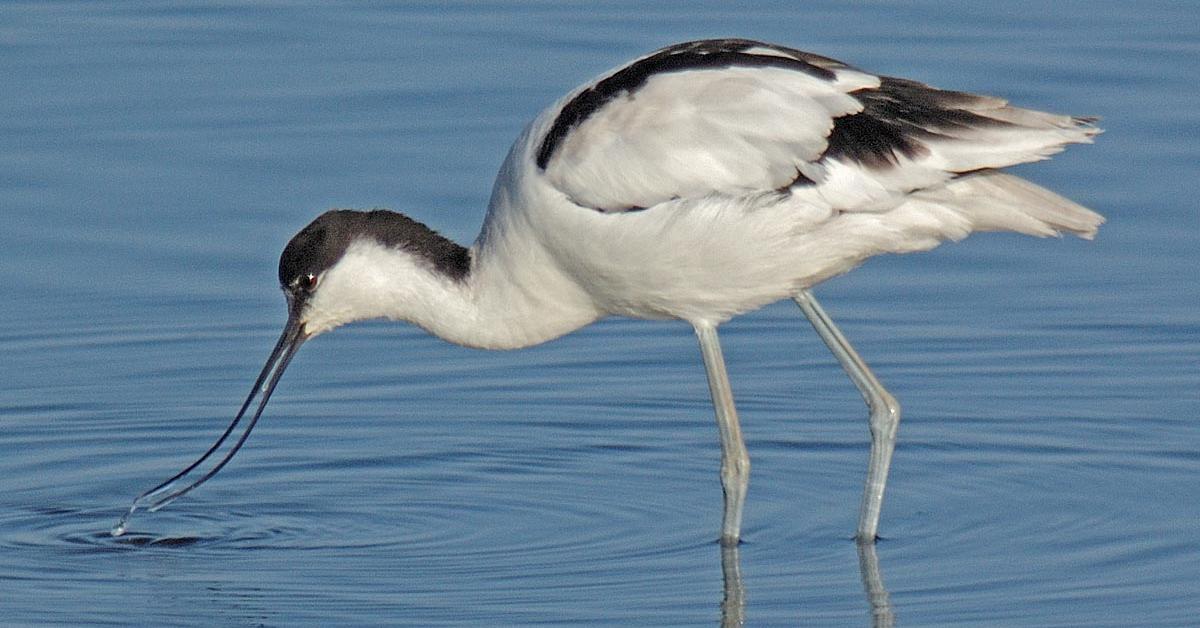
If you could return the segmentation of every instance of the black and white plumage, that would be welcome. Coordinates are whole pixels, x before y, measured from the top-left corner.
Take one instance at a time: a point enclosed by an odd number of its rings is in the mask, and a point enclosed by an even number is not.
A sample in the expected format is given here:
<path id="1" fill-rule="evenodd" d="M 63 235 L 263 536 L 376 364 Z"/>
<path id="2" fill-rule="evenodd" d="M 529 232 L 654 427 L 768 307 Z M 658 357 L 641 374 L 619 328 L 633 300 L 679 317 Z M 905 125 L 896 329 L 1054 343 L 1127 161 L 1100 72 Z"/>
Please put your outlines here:
<path id="1" fill-rule="evenodd" d="M 1032 183 L 1000 171 L 1004 167 L 1045 158 L 1071 143 L 1087 143 L 1098 132 L 1091 120 L 1017 108 L 998 98 L 940 90 L 909 80 L 874 75 L 830 58 L 755 41 L 726 39 L 681 43 L 649 54 L 584 85 L 538 116 L 517 140 L 500 170 L 481 234 L 471 248 L 460 246 L 407 217 L 391 212 L 330 211 L 293 237 L 280 259 L 280 280 L 290 305 L 287 327 L 235 420 L 212 448 L 181 473 L 137 498 L 129 514 L 144 504 L 155 510 L 197 486 L 221 468 L 244 442 L 292 355 L 306 339 L 353 321 L 379 317 L 411 322 L 451 342 L 488 349 L 518 348 L 544 342 L 609 315 L 684 320 L 695 326 L 720 428 L 725 504 L 721 539 L 737 542 L 750 468 L 716 332 L 717 326 L 738 314 L 784 298 L 794 299 L 863 394 L 870 408 L 871 455 L 857 533 L 859 541 L 874 541 L 899 418 L 899 407 L 821 308 L 808 288 L 879 253 L 922 250 L 984 230 L 1005 230 L 1042 236 L 1068 232 L 1090 239 L 1103 220 L 1099 215 Z M 237 442 L 209 471 L 179 491 L 172 488 L 221 448 L 256 398 L 260 401 Z"/>
<path id="2" fill-rule="evenodd" d="M 551 183 L 578 204 L 604 211 L 653 206 L 670 200 L 716 194 L 736 196 L 760 191 L 787 190 L 847 211 L 867 209 L 873 201 L 893 205 L 892 195 L 932 186 L 957 174 L 1034 160 L 1059 151 L 1064 143 L 1083 140 L 1096 132 L 1089 120 L 1018 109 L 997 98 L 934 89 L 913 81 L 872 75 L 826 57 L 746 40 L 711 40 L 676 45 L 646 56 L 566 97 L 548 131 L 539 140 L 536 162 Z M 857 182 L 874 184 L 864 198 L 841 188 Z"/>

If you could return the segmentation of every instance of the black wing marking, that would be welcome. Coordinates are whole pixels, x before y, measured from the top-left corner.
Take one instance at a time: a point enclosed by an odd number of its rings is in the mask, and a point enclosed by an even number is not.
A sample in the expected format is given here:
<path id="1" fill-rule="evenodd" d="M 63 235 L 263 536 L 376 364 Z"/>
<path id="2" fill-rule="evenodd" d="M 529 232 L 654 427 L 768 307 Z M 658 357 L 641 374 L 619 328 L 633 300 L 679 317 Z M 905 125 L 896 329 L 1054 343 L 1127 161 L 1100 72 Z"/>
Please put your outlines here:
<path id="1" fill-rule="evenodd" d="M 735 67 L 777 67 L 800 71 L 825 80 L 833 80 L 835 74 L 825 66 L 846 67 L 836 61 L 794 49 L 741 39 L 718 39 L 687 42 L 665 48 L 633 63 L 579 93 L 564 106 L 543 140 L 537 154 L 537 167 L 544 169 L 558 147 L 569 132 L 610 101 L 623 94 L 633 94 L 653 75 L 691 70 Z M 747 53 L 751 48 L 764 48 L 774 50 L 786 56 Z"/>

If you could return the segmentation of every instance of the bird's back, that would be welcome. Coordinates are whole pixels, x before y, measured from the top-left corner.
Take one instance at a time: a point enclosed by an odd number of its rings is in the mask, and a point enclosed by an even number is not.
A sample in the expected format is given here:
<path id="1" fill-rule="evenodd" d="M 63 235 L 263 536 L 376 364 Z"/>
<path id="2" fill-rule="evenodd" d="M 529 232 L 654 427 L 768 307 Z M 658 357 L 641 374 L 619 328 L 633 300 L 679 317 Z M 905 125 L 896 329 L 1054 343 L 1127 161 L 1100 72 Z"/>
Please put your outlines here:
<path id="1" fill-rule="evenodd" d="M 937 89 L 913 81 L 873 75 L 834 60 L 782 47 L 743 40 L 712 40 L 675 45 L 641 58 L 577 89 L 536 119 L 513 148 L 497 182 L 487 223 L 477 247 L 481 256 L 499 255 L 510 268 L 524 257 L 556 265 L 563 281 L 577 283 L 602 313 L 717 321 L 781 298 L 851 268 L 873 254 L 920 250 L 982 230 L 1007 230 L 1036 235 L 1070 232 L 1090 238 L 1103 218 L 1069 200 L 998 169 L 1048 157 L 1070 143 L 1087 143 L 1098 131 L 1088 119 L 1017 108 L 998 98 Z"/>

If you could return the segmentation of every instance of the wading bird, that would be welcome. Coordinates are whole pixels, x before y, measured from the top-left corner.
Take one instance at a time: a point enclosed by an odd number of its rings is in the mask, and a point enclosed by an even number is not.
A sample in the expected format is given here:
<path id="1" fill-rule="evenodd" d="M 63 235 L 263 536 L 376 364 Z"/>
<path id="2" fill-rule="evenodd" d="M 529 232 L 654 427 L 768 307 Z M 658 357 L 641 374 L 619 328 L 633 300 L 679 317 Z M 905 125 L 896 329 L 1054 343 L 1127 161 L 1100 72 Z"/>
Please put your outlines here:
<path id="1" fill-rule="evenodd" d="M 724 507 L 721 542 L 737 543 L 750 469 L 716 328 L 737 315 L 785 298 L 793 298 L 863 395 L 869 407 L 870 457 L 856 538 L 874 542 L 901 409 L 819 305 L 809 289 L 877 254 L 926 250 L 977 231 L 1002 230 L 1040 236 L 1069 232 L 1090 239 L 1104 219 L 1096 213 L 999 168 L 1045 158 L 1071 143 L 1087 143 L 1098 131 L 1092 120 L 1017 108 L 998 98 L 937 89 L 914 81 L 872 74 L 823 56 L 756 41 L 725 39 L 680 43 L 643 56 L 575 90 L 538 116 L 516 141 L 499 172 L 481 234 L 465 248 L 401 213 L 330 210 L 297 233 L 282 252 L 278 276 L 289 306 L 286 327 L 235 419 L 216 443 L 195 463 L 138 498 L 113 532 L 122 534 L 128 517 L 141 505 L 154 511 L 204 482 L 226 464 L 247 438 L 291 358 L 304 341 L 352 321 L 379 318 L 408 321 L 452 343 L 486 349 L 513 349 L 543 343 L 608 316 L 687 320 L 698 337 L 719 429 Z M 225 443 L 257 397 L 257 407 L 229 452 L 191 484 L 172 490 Z"/>

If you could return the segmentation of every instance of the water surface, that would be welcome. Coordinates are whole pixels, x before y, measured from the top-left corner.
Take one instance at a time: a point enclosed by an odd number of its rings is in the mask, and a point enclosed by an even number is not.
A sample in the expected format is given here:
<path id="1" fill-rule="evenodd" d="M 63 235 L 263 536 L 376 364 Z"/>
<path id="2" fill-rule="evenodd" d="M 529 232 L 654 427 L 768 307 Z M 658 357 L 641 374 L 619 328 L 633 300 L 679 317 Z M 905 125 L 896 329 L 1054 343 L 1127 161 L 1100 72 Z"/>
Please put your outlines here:
<path id="1" fill-rule="evenodd" d="M 1195 10 L 1184 3 L 871 3 L 765 3 L 733 9 L 722 3 L 602 3 L 586 10 L 557 2 L 363 5 L 61 2 L 5 4 L 0 10 L 0 186 L 0 264 L 6 293 L 0 306 L 0 604 L 6 624 L 272 625 L 716 624 L 777 625 L 1191 625 L 1200 610 L 1200 377 L 1200 254 L 1194 183 L 1200 161 Z M 851 540 L 867 452 L 865 408 L 794 305 L 777 304 L 723 327 L 725 349 L 754 467 L 741 548 L 725 555 L 715 541 L 720 515 L 717 439 L 696 343 L 686 324 L 610 320 L 529 351 L 488 354 L 448 345 L 406 325 L 360 324 L 309 343 L 298 356 L 248 446 L 214 481 L 163 511 L 137 517 L 124 538 L 107 534 L 131 498 L 200 454 L 231 417 L 275 339 L 285 311 L 274 278 L 277 255 L 291 234 L 327 207 L 388 207 L 410 213 L 464 243 L 475 237 L 497 165 L 528 118 L 576 84 L 624 60 L 673 41 L 726 34 L 767 39 L 947 87 L 995 93 L 1031 107 L 1104 117 L 1100 141 L 1018 171 L 1109 216 L 1096 242 L 986 234 L 925 254 L 878 259 L 817 289 L 825 305 L 905 407 L 877 552 L 860 556 Z"/>

